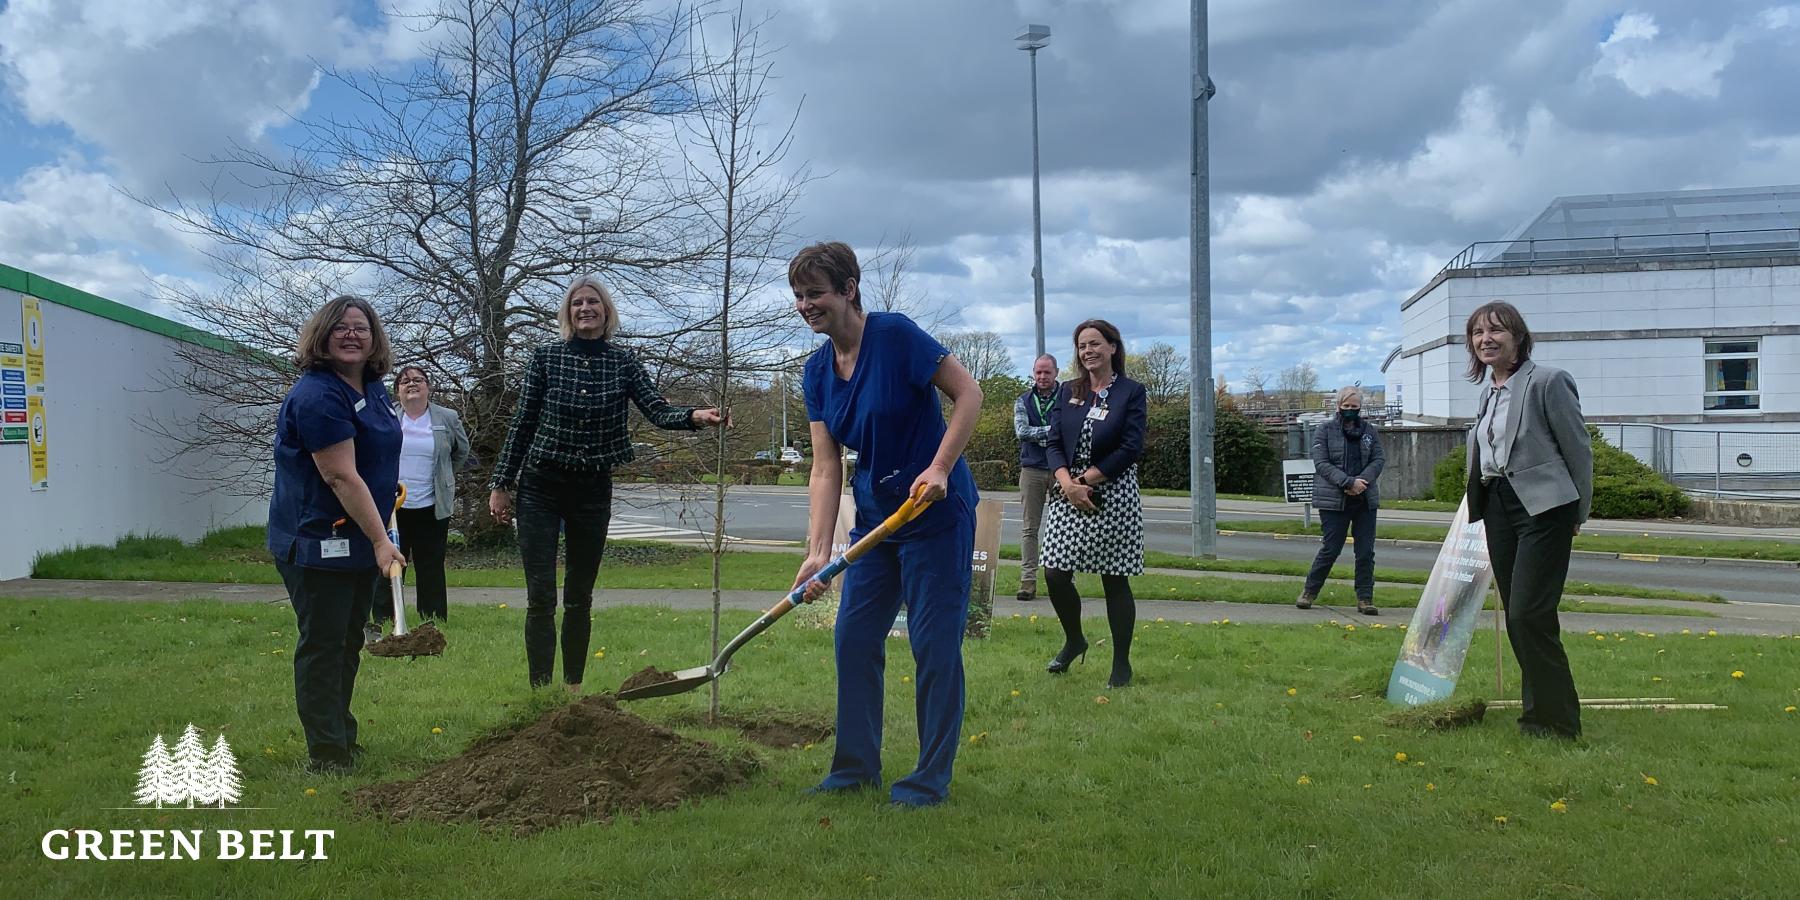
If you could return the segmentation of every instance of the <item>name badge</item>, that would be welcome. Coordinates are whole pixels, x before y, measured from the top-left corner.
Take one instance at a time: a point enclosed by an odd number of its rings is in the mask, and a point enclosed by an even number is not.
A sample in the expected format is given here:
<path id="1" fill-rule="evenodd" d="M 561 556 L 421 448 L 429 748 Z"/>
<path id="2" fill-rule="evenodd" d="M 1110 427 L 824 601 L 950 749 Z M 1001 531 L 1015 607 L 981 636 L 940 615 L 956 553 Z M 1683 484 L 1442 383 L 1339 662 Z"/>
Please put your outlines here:
<path id="1" fill-rule="evenodd" d="M 367 403 L 366 399 L 360 399 L 353 405 L 353 410 L 356 412 L 360 412 L 366 408 Z"/>
<path id="2" fill-rule="evenodd" d="M 1087 413 L 1086 418 L 1097 421 L 1104 421 L 1108 413 L 1108 408 L 1095 406 Z"/>
<path id="3" fill-rule="evenodd" d="M 350 554 L 350 541 L 344 538 L 322 539 L 320 543 L 321 559 L 349 558 Z"/>

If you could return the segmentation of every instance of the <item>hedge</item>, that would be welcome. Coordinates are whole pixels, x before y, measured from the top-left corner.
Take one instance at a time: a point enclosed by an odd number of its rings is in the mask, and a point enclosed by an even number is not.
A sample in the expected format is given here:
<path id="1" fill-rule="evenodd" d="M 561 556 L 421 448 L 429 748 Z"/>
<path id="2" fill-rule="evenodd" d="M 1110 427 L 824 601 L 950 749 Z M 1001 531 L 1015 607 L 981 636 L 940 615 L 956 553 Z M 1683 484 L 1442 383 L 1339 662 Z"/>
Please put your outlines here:
<path id="1" fill-rule="evenodd" d="M 1593 500 L 1591 514 L 1595 518 L 1618 519 L 1669 518 L 1684 515 L 1691 502 L 1682 491 L 1632 455 L 1611 445 L 1592 427 L 1588 427 L 1594 458 Z M 1433 469 L 1433 497 L 1441 501 L 1458 502 L 1463 498 L 1467 448 L 1459 446 L 1448 453 Z"/>
<path id="2" fill-rule="evenodd" d="M 1276 448 L 1260 425 L 1233 409 L 1219 407 L 1215 414 L 1214 456 L 1216 488 L 1219 492 L 1253 494 L 1261 493 L 1270 472 L 1280 462 Z M 1140 483 L 1147 488 L 1185 489 L 1190 486 L 1189 444 L 1190 434 L 1188 408 L 1181 406 L 1166 406 L 1149 412 L 1145 452 L 1139 468 Z"/>
<path id="3" fill-rule="evenodd" d="M 1008 477 L 1009 468 L 1008 463 L 1002 460 L 984 460 L 969 463 L 977 489 L 985 491 L 996 491 L 1009 489 L 1016 483 Z M 1010 468 L 1015 471 L 1017 467 L 1015 462 Z"/>

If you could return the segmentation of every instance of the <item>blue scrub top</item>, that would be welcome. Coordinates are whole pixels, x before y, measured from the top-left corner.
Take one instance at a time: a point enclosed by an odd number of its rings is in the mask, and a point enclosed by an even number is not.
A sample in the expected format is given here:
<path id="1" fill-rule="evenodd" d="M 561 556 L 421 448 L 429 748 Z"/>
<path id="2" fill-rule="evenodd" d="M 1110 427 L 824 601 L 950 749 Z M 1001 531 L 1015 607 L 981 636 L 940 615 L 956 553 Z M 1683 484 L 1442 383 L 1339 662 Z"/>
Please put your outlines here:
<path id="1" fill-rule="evenodd" d="M 932 461 L 947 430 L 936 389 L 930 383 L 948 350 L 902 313 L 868 313 L 856 367 L 848 380 L 836 376 L 833 347 L 828 340 L 808 358 L 803 383 L 808 420 L 823 423 L 837 442 L 859 453 L 852 485 L 857 509 L 856 529 L 866 531 L 877 526 L 902 505 L 915 479 Z M 935 534 L 965 519 L 972 522 L 978 497 L 972 474 L 965 460 L 959 457 L 948 479 L 948 494 L 891 539 L 901 540 Z"/>
<path id="2" fill-rule="evenodd" d="M 275 477 L 268 524 L 268 549 L 277 560 L 307 567 L 345 570 L 374 567 L 373 545 L 352 520 L 333 530 L 333 522 L 349 515 L 322 477 L 311 454 L 350 438 L 354 440 L 356 470 L 369 489 L 378 511 L 386 521 L 396 498 L 402 431 L 388 393 L 379 379 L 367 382 L 361 395 L 332 372 L 313 370 L 302 375 L 280 406 L 274 443 Z M 323 558 L 320 541 L 335 537 L 349 539 L 348 557 Z"/>

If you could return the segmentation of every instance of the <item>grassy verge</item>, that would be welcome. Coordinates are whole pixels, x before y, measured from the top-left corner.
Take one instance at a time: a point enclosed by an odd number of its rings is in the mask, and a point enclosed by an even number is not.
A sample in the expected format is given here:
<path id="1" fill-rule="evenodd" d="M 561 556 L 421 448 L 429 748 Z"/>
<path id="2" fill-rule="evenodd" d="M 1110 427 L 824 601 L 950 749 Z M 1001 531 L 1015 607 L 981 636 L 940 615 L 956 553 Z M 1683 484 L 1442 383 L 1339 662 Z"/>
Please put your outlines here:
<path id="1" fill-rule="evenodd" d="M 1647 535 L 1639 536 L 1581 534 L 1575 538 L 1574 549 L 1640 555 L 1709 557 L 1800 562 L 1800 542 L 1744 539 L 1705 540 Z M 1314 536 L 1321 533 L 1318 525 L 1307 527 L 1299 520 L 1259 521 L 1219 521 L 1218 528 L 1222 531 Z M 1448 528 L 1426 525 L 1378 524 L 1378 537 L 1392 539 L 1442 542 Z"/>
<path id="2" fill-rule="evenodd" d="M 280 581 L 263 548 L 261 529 L 250 527 L 217 532 L 190 546 L 171 538 L 146 537 L 126 538 L 113 547 L 84 547 L 40 557 L 33 573 L 40 578 L 149 581 L 190 581 L 239 584 L 274 584 Z M 620 542 L 609 543 L 607 563 L 601 567 L 599 586 L 620 589 L 695 590 L 711 588 L 711 559 L 701 548 L 658 542 Z M 1191 577 L 1151 574 L 1132 579 L 1135 593 L 1143 599 L 1280 604 L 1292 603 L 1296 590 L 1295 584 L 1201 576 Z M 723 589 L 779 593 L 790 588 L 801 557 L 797 552 L 729 552 L 723 564 Z M 525 578 L 514 554 L 501 551 L 480 552 L 453 552 L 445 578 L 451 587 L 523 588 Z M 1581 611 L 1704 616 L 1709 614 L 1694 610 L 1614 604 L 1588 604 Z M 1380 588 L 1375 595 L 1377 607 L 1409 607 L 1417 604 L 1421 591 L 1407 588 Z M 996 574 L 996 596 L 1012 596 L 1019 588 L 1019 569 L 1004 566 Z M 1329 583 L 1319 598 L 1330 605 L 1354 605 L 1350 586 Z M 1098 576 L 1080 575 L 1076 584 L 1085 597 L 1102 595 Z M 1153 565 L 1188 558 L 1152 553 Z"/>
<path id="3" fill-rule="evenodd" d="M 1455 512 L 1459 504 L 1433 500 L 1417 500 L 1383 499 L 1381 503 L 1383 508 L 1417 511 L 1448 512 Z M 1231 493 L 1218 493 L 1217 499 L 1274 504 L 1285 504 L 1285 499 L 1279 496 Z M 1187 498 L 1191 496 L 1191 492 L 1184 489 L 1161 489 L 1143 488 L 1140 492 L 1146 496 Z"/>
<path id="4" fill-rule="evenodd" d="M 362 784 L 407 778 L 454 756 L 485 732 L 559 700 L 526 690 L 518 609 L 459 609 L 443 658 L 364 662 L 354 704 L 370 754 L 352 777 L 308 776 L 292 703 L 293 616 L 280 608 L 209 603 L 143 604 L 0 600 L 0 675 L 8 695 L 0 855 L 13 896 L 433 896 L 829 897 L 1192 896 L 1276 897 L 1781 896 L 1800 874 L 1800 815 L 1791 796 L 1800 642 L 1725 636 L 1568 642 L 1584 697 L 1662 696 L 1729 706 L 1711 711 L 1588 710 L 1585 740 L 1573 746 L 1521 738 L 1503 709 L 1473 727 L 1437 733 L 1386 725 L 1382 691 L 1401 636 L 1397 630 L 1144 624 L 1134 644 L 1135 687 L 1104 692 L 1108 648 L 1060 679 L 1041 671 L 1061 639 L 1054 620 L 1005 619 L 967 651 L 967 709 L 950 803 L 931 811 L 895 813 L 877 795 L 801 796 L 828 768 L 832 746 L 780 751 L 743 744 L 734 733 L 677 725 L 685 733 L 753 751 L 764 766 L 746 788 L 675 810 L 510 839 L 463 826 L 391 825 L 356 814 L 345 797 Z M 50 862 L 37 849 L 41 835 L 53 828 L 333 829 L 330 860 L 297 863 Z M 829 718 L 833 704 L 830 634 L 783 623 L 745 649 L 721 686 L 727 712 L 782 710 Z M 242 769 L 243 810 L 129 810 L 138 768 L 153 735 L 177 733 L 188 723 L 228 737 Z M 597 615 L 589 685 L 601 690 L 648 663 L 670 668 L 700 659 L 708 643 L 701 619 L 626 608 Z M 910 656 L 898 642 L 888 656 L 885 775 L 906 773 L 916 752 Z M 704 692 L 634 704 L 636 714 L 669 724 L 704 707 Z M 1458 697 L 1492 696 L 1494 659 L 1484 646 L 1470 656 Z M 773 835 L 805 838 L 771 854 Z M 1088 620 L 1090 639 L 1106 633 L 1102 619 Z"/>

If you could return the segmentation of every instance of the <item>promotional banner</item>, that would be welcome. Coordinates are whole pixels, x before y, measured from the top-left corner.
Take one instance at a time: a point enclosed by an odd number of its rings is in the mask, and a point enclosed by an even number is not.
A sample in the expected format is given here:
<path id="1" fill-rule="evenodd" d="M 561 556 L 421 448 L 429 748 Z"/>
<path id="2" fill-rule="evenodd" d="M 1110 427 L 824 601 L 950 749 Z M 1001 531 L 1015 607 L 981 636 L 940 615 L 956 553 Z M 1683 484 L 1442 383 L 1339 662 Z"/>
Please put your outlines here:
<path id="1" fill-rule="evenodd" d="M 22 344 L 0 342 L 0 443 L 26 443 L 29 439 L 29 424 L 24 349 Z"/>
<path id="2" fill-rule="evenodd" d="M 40 302 L 36 297 L 21 297 L 22 317 L 22 331 L 24 346 L 26 380 L 29 393 L 42 396 L 45 392 L 44 347 L 44 329 Z"/>
<path id="3" fill-rule="evenodd" d="M 48 459 L 47 430 L 43 402 L 43 398 L 34 395 L 27 398 L 27 408 L 29 423 L 29 453 L 30 487 L 32 491 L 47 491 L 48 479 Z"/>
<path id="4" fill-rule="evenodd" d="M 1466 497 L 1455 515 L 1410 624 L 1390 680 L 1387 699 L 1395 704 L 1416 705 L 1444 700 L 1453 693 L 1492 577 L 1483 523 L 1469 522 Z"/>
<path id="5" fill-rule="evenodd" d="M 965 632 L 966 637 L 985 638 L 989 635 L 992 616 L 995 579 L 999 565 L 999 550 L 1003 504 L 999 500 L 985 499 L 978 502 L 972 566 L 969 611 Z"/>

